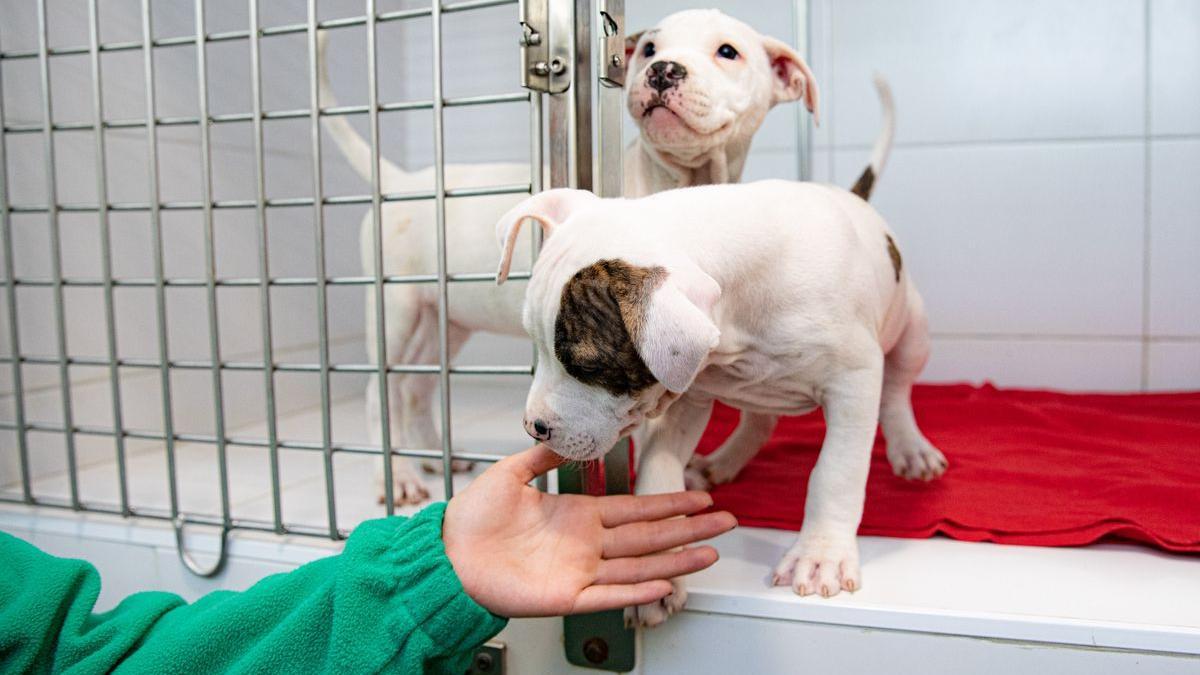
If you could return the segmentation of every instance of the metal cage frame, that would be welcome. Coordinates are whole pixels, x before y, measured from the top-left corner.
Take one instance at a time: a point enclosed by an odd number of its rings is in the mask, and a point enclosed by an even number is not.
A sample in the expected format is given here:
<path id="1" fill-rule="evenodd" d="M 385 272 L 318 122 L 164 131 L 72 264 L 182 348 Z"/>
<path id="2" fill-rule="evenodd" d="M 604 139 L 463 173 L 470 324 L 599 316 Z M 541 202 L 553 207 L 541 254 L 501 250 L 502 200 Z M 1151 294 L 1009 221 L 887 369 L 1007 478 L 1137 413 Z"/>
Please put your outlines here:
<path id="1" fill-rule="evenodd" d="M 450 375 L 532 375 L 531 366 L 452 366 L 448 363 L 446 310 L 449 284 L 495 281 L 495 273 L 449 274 L 446 267 L 446 199 L 475 196 L 537 193 L 542 185 L 542 97 L 535 91 L 455 98 L 443 97 L 442 15 L 515 4 L 517 0 L 467 0 L 402 11 L 377 13 L 374 0 L 366 0 L 365 15 L 317 21 L 317 0 L 308 0 L 308 22 L 268 27 L 259 25 L 259 0 L 249 0 L 249 30 L 211 33 L 205 29 L 205 0 L 195 0 L 196 35 L 154 39 L 151 0 L 141 1 L 142 41 L 100 43 L 98 0 L 88 2 L 89 45 L 49 48 L 46 0 L 37 4 L 38 49 L 29 51 L 0 51 L 0 60 L 37 59 L 41 86 L 41 123 L 8 125 L 0 107 L 0 220 L 11 353 L 0 358 L 10 368 L 14 392 L 14 421 L 0 421 L 0 429 L 15 432 L 21 483 L 20 498 L 0 494 L 0 501 L 165 520 L 174 524 L 182 561 L 195 573 L 209 577 L 221 569 L 227 532 L 240 529 L 341 539 L 349 532 L 338 526 L 333 479 L 333 453 L 352 453 L 399 456 L 440 459 L 448 470 L 452 458 L 494 463 L 503 455 L 451 452 Z M 330 286 L 374 286 L 378 353 L 385 354 L 383 289 L 387 284 L 438 284 L 440 357 L 438 365 L 373 363 L 331 364 L 329 357 L 327 290 Z M 459 106 L 479 106 L 528 101 L 531 130 L 531 175 L 527 184 L 445 189 L 444 109 Z M 433 99 L 382 103 L 378 100 L 377 25 L 426 17 L 433 22 Z M 383 194 L 379 174 L 379 113 L 431 109 L 434 119 L 434 190 Z M 381 206 L 387 202 L 434 201 L 437 233 L 437 273 L 388 276 L 382 273 Z M 374 168 L 371 194 L 325 197 L 322 179 L 321 116 L 368 115 Z M 317 31 L 362 25 L 367 28 L 368 105 L 325 107 L 319 106 Z M 442 448 L 395 448 L 390 441 L 388 374 L 438 374 L 440 381 Z M 311 198 L 268 199 L 265 194 L 263 129 L 266 120 L 310 119 L 313 180 Z M 334 373 L 375 374 L 379 383 L 383 441 L 381 446 L 335 443 L 331 431 L 330 375 Z M 260 41 L 267 36 L 303 33 L 308 37 L 309 108 L 263 110 Z M 319 325 L 318 363 L 277 362 L 272 351 L 270 288 L 283 286 L 312 288 L 316 294 Z M 324 206 L 369 204 L 374 224 L 374 275 L 327 276 L 325 268 Z M 212 200 L 210 124 L 250 121 L 253 127 L 256 198 L 251 200 Z M 284 523 L 281 501 L 279 449 L 323 453 L 328 528 Z M 313 208 L 316 268 L 312 277 L 275 277 L 270 274 L 266 217 L 269 209 Z M 203 171 L 200 201 L 159 200 L 158 128 L 197 125 Z M 220 353 L 216 289 L 220 287 L 258 287 L 263 361 L 225 361 Z M 210 114 L 208 99 L 207 45 L 229 40 L 244 40 L 250 45 L 252 110 L 244 113 Z M 273 519 L 269 521 L 231 517 L 226 449 L 229 445 L 269 449 Z M 149 168 L 149 202 L 112 202 L 107 199 L 105 129 L 145 129 Z M 277 428 L 274 375 L 281 372 L 319 373 L 322 440 L 318 442 L 280 439 Z M 217 450 L 221 516 L 185 513 L 180 509 L 175 461 L 176 442 L 212 444 Z M 253 209 L 256 215 L 259 275 L 225 279 L 216 275 L 212 211 L 221 209 Z M 179 47 L 196 49 L 199 111 L 195 117 L 161 117 L 156 112 L 153 51 Z M 168 353 L 166 288 L 171 287 L 205 288 L 210 358 L 204 360 L 171 359 Z M 97 204 L 59 203 L 56 190 L 54 134 L 91 131 L 95 138 Z M 105 119 L 102 98 L 100 52 L 141 51 L 147 110 L 143 119 Z M 114 303 L 115 288 L 154 288 L 158 358 L 119 358 Z M 200 211 L 203 219 L 206 275 L 202 278 L 167 277 L 163 268 L 162 211 Z M 154 260 L 153 278 L 120 278 L 113 276 L 109 212 L 149 212 Z M 107 358 L 69 355 L 63 294 L 66 287 L 103 288 Z M 267 438 L 238 437 L 226 434 L 222 372 L 261 371 L 266 401 Z M 135 507 L 130 503 L 125 449 L 126 439 L 161 441 L 166 447 L 169 509 Z M 80 499 L 75 442 L 77 434 L 113 438 L 118 474 L 119 504 L 93 503 Z M 54 123 L 50 81 L 50 58 L 71 55 L 90 56 L 92 120 Z M 48 192 L 45 204 L 12 204 L 9 199 L 6 138 L 11 134 L 41 134 Z M 212 435 L 174 431 L 170 374 L 174 370 L 210 371 L 215 425 Z M 96 213 L 100 226 L 102 278 L 64 277 L 59 213 Z M 162 431 L 129 428 L 124 425 L 119 377 L 121 367 L 158 370 L 162 395 Z M 34 495 L 30 469 L 28 433 L 59 433 L 65 439 L 70 497 L 66 500 Z M 53 289 L 57 354 L 26 354 L 20 346 L 18 292 L 22 286 Z M 11 214 L 46 214 L 51 240 L 51 278 L 17 277 L 14 266 Z M 78 425 L 73 420 L 70 366 L 107 367 L 111 390 L 113 427 Z M 25 416 L 22 368 L 25 364 L 58 366 L 62 424 L 31 423 Z M 189 524 L 216 526 L 221 530 L 220 554 L 216 565 L 203 570 L 183 548 L 183 528 Z M 384 462 L 387 515 L 393 514 L 390 460 Z M 444 473 L 447 499 L 454 493 L 449 470 Z"/>
<path id="2" fill-rule="evenodd" d="M 0 494 L 0 501 L 168 521 L 174 528 L 179 556 L 190 571 L 208 577 L 222 569 L 228 532 L 239 529 L 341 540 L 349 531 L 338 526 L 333 459 L 336 453 L 379 455 L 383 466 L 386 514 L 393 515 L 391 456 L 442 460 L 446 498 L 454 495 L 449 463 L 454 459 L 494 463 L 503 455 L 451 451 L 451 375 L 530 376 L 533 366 L 452 366 L 449 362 L 447 313 L 449 284 L 494 282 L 496 274 L 447 272 L 446 201 L 464 197 L 541 192 L 544 166 L 549 166 L 548 186 L 589 188 L 606 197 L 621 194 L 621 84 L 624 18 L 624 0 L 456 0 L 408 10 L 377 12 L 375 0 L 365 0 L 365 14 L 318 21 L 316 0 L 307 0 L 307 21 L 275 26 L 260 26 L 259 0 L 248 0 L 249 24 L 246 30 L 207 32 L 205 0 L 194 0 L 195 35 L 154 38 L 151 0 L 140 0 L 141 40 L 100 42 L 98 0 L 87 1 L 88 45 L 50 48 L 46 0 L 37 0 L 38 49 L 0 52 L 0 61 L 37 60 L 40 78 L 41 122 L 9 125 L 0 106 L 0 221 L 10 353 L 0 359 L 12 371 L 13 421 L 0 420 L 0 429 L 16 436 L 21 493 Z M 442 16 L 519 4 L 525 75 L 528 91 L 453 98 L 443 95 Z M 530 179 L 528 183 L 446 189 L 444 113 L 447 108 L 528 102 L 530 130 Z M 391 102 L 379 101 L 377 61 L 379 24 L 427 17 L 432 21 L 432 98 Z M 385 194 L 380 187 L 380 113 L 429 109 L 433 113 L 434 189 Z M 384 287 L 394 284 L 437 284 L 439 357 L 437 365 L 386 363 Z M 437 270 L 434 274 L 384 275 L 381 212 L 383 203 L 433 201 L 435 212 Z M 367 115 L 373 172 L 369 194 L 326 197 L 322 181 L 321 117 Z M 367 28 L 367 105 L 320 106 L 318 32 L 352 26 Z M 439 376 L 441 448 L 394 448 L 391 439 L 388 376 L 396 373 Z M 268 121 L 309 119 L 312 178 L 311 196 L 272 199 L 265 196 L 264 127 Z M 331 364 L 327 297 L 330 286 L 373 287 L 377 363 Z M 382 445 L 336 443 L 331 430 L 330 377 L 334 372 L 373 375 L 379 386 Z M 307 35 L 308 107 L 267 111 L 263 106 L 261 41 L 273 35 Z M 374 275 L 328 276 L 325 267 L 325 206 L 369 205 L 372 214 Z M 317 299 L 318 355 L 316 362 L 276 361 L 272 342 L 272 287 L 311 288 Z M 281 500 L 280 449 L 322 453 L 327 521 L 326 527 L 285 523 Z M 216 200 L 212 195 L 211 125 L 252 123 L 255 198 Z M 201 164 L 201 198 L 197 201 L 161 200 L 157 130 L 176 126 L 198 126 Z M 311 276 L 272 276 L 266 214 L 281 209 L 312 209 L 316 265 Z M 251 111 L 213 115 L 209 108 L 207 46 L 226 41 L 246 41 L 250 54 Z M 257 288 L 263 359 L 230 361 L 222 357 L 218 328 L 217 288 Z M 272 519 L 235 518 L 231 513 L 227 450 L 230 446 L 264 448 L 269 452 Z M 321 441 L 282 439 L 277 426 L 276 373 L 316 373 L 320 380 Z M 147 202 L 109 201 L 105 130 L 144 129 L 149 176 Z M 175 445 L 194 442 L 216 447 L 221 514 L 187 513 L 180 507 Z M 197 115 L 168 117 L 157 114 L 154 51 L 174 48 L 195 49 L 198 103 Z M 68 131 L 93 134 L 97 203 L 61 203 L 57 195 L 54 136 Z M 254 210 L 258 274 L 250 277 L 217 276 L 213 212 L 228 209 Z M 146 98 L 144 116 L 136 119 L 106 119 L 103 100 L 101 52 L 140 52 Z M 204 288 L 209 358 L 171 359 L 169 355 L 167 288 Z M 114 296 L 122 288 L 153 289 L 157 356 L 134 358 L 119 356 Z M 103 290 L 105 357 L 74 356 L 68 348 L 63 290 L 76 286 Z M 169 277 L 164 269 L 163 212 L 198 211 L 203 219 L 204 277 Z M 130 499 L 125 445 L 131 439 L 163 442 L 167 464 L 168 508 L 135 506 Z M 225 425 L 223 372 L 261 372 L 267 427 L 265 437 L 229 435 Z M 154 260 L 152 277 L 115 277 L 109 213 L 147 212 Z M 119 500 L 116 504 L 86 501 L 80 497 L 76 451 L 77 436 L 111 437 L 116 461 Z M 45 204 L 13 204 L 9 197 L 7 140 L 10 135 L 41 135 L 47 194 Z M 54 123 L 50 61 L 57 56 L 89 56 L 91 119 Z M 64 276 L 59 214 L 94 213 L 99 221 L 101 277 Z M 210 372 L 214 423 L 213 433 L 177 432 L 173 417 L 171 372 Z M 158 371 L 163 430 L 136 429 L 125 425 L 120 379 L 121 368 Z M 65 442 L 69 498 L 35 496 L 30 465 L 29 433 L 60 434 Z M 24 353 L 20 343 L 18 289 L 47 288 L 54 296 L 55 353 Z M 50 236 L 50 277 L 19 277 L 14 266 L 13 214 L 45 214 Z M 72 408 L 70 367 L 107 368 L 113 426 L 76 424 Z M 62 415 L 61 425 L 27 420 L 22 369 L 28 365 L 56 367 Z M 195 524 L 220 529 L 218 559 L 205 569 L 185 549 L 184 527 Z M 600 464 L 566 482 L 586 492 L 605 492 L 605 476 L 621 475 L 627 457 L 618 451 L 607 468 Z M 797 109 L 800 177 L 809 178 L 811 122 Z M 807 1 L 793 0 L 794 27 L 801 52 L 809 50 L 810 16 Z M 544 62 L 533 62 L 532 48 L 541 38 L 558 40 Z M 536 21 L 545 35 L 530 40 L 531 23 Z M 510 279 L 528 279 L 528 272 L 510 274 Z M 541 240 L 535 232 L 534 256 Z"/>

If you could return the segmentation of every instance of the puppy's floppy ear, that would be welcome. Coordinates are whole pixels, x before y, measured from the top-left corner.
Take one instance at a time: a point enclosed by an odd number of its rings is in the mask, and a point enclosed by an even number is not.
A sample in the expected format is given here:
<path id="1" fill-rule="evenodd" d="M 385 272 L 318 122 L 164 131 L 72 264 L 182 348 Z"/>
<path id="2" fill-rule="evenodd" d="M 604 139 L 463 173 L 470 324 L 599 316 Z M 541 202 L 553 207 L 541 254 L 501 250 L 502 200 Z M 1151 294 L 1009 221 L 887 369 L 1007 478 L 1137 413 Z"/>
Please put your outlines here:
<path id="1" fill-rule="evenodd" d="M 703 366 L 708 354 L 718 345 L 720 333 L 711 318 L 712 309 L 722 292 L 716 281 L 699 269 L 695 269 L 673 270 L 648 298 L 639 330 L 630 332 L 636 335 L 635 347 L 649 370 L 670 392 L 681 393 L 687 390 Z"/>
<path id="2" fill-rule="evenodd" d="M 791 47 L 779 40 L 764 36 L 764 45 L 774 78 L 774 103 L 803 99 L 808 110 L 813 115 L 814 123 L 819 125 L 819 92 L 815 77 L 808 65 Z"/>
<path id="3" fill-rule="evenodd" d="M 514 249 L 521 225 L 527 218 L 535 220 L 542 228 L 544 237 L 549 237 L 557 226 L 567 219 L 579 205 L 599 199 L 594 194 L 581 190 L 560 188 L 545 191 L 526 199 L 508 211 L 496 224 L 496 233 L 501 254 L 501 258 L 497 273 L 497 285 L 503 284 L 507 279 Z"/>

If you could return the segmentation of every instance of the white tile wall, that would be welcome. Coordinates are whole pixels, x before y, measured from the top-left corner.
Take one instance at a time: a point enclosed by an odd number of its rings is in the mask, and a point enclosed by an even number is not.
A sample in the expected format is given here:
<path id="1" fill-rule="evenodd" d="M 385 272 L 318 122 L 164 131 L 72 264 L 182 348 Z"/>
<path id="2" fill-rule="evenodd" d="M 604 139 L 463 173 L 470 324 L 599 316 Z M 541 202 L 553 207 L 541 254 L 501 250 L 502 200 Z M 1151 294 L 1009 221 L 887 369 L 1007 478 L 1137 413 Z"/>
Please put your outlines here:
<path id="1" fill-rule="evenodd" d="M 1200 379 L 1200 342 L 1161 341 L 1151 344 L 1149 350 L 1148 378 L 1149 388 L 1156 390 L 1196 390 L 1196 384 Z"/>
<path id="2" fill-rule="evenodd" d="M 1143 145 L 1138 141 L 1100 143 L 963 145 L 950 147 L 901 147 L 896 150 L 872 200 L 897 232 L 900 249 L 911 273 L 928 304 L 932 327 L 936 332 L 1049 335 L 1064 334 L 1137 336 L 1141 329 L 1141 294 L 1143 195 Z M 836 152 L 836 184 L 850 185 L 866 163 L 866 151 L 842 150 Z"/>
<path id="3" fill-rule="evenodd" d="M 1153 333 L 1162 335 L 1200 337 L 1200 254 L 1200 137 L 1190 139 L 1158 140 L 1151 143 L 1150 188 L 1150 328 Z"/>
<path id="4" fill-rule="evenodd" d="M 1150 0 L 1151 123 L 1154 134 L 1200 134 L 1200 4 L 1192 0 Z"/>
<path id="5" fill-rule="evenodd" d="M 935 337 L 929 362 L 922 379 L 937 382 L 991 382 L 1001 386 L 1024 388 L 1046 387 L 1085 391 L 1133 390 L 1139 387 L 1141 367 L 1141 347 L 1137 342 L 1100 340 L 990 338 L 960 339 L 948 337 Z"/>
<path id="6" fill-rule="evenodd" d="M 1139 0 L 1051 0 L 1037 3 L 988 0 L 965 3 L 952 0 L 852 0 L 833 3 L 833 73 L 835 94 L 831 109 L 836 120 L 835 143 L 870 143 L 876 133 L 875 97 L 870 78 L 873 71 L 884 73 L 894 85 L 901 121 L 897 137 L 900 142 L 935 143 L 1018 139 L 1141 135 L 1144 124 L 1143 92 L 1145 87 L 1143 5 Z"/>

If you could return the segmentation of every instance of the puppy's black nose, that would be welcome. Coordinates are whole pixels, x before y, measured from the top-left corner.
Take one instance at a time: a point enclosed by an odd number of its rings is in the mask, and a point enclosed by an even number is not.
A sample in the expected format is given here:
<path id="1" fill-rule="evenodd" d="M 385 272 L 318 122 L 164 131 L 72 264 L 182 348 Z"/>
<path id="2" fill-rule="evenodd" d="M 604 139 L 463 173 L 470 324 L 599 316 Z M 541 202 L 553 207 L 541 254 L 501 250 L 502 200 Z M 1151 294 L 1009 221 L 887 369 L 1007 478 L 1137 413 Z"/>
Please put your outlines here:
<path id="1" fill-rule="evenodd" d="M 647 82 L 650 87 L 661 93 L 670 88 L 678 85 L 687 75 L 687 70 L 682 64 L 672 61 L 656 61 L 650 65 Z"/>
<path id="2" fill-rule="evenodd" d="M 551 433 L 550 427 L 541 419 L 536 419 L 531 422 L 526 421 L 526 429 L 530 436 L 536 440 L 541 441 L 545 441 L 549 440 Z"/>

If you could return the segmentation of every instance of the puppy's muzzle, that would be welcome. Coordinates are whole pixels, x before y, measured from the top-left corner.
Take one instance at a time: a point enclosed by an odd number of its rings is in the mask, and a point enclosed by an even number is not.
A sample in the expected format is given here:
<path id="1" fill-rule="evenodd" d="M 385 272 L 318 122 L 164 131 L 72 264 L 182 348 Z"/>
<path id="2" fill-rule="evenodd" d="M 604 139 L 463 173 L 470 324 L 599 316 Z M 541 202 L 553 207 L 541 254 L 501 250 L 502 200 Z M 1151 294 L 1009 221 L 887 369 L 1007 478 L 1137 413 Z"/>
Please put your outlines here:
<path id="1" fill-rule="evenodd" d="M 673 61 L 657 61 L 651 64 L 647 77 L 647 84 L 660 94 L 671 88 L 675 87 L 687 77 L 687 68 L 681 64 Z"/>

